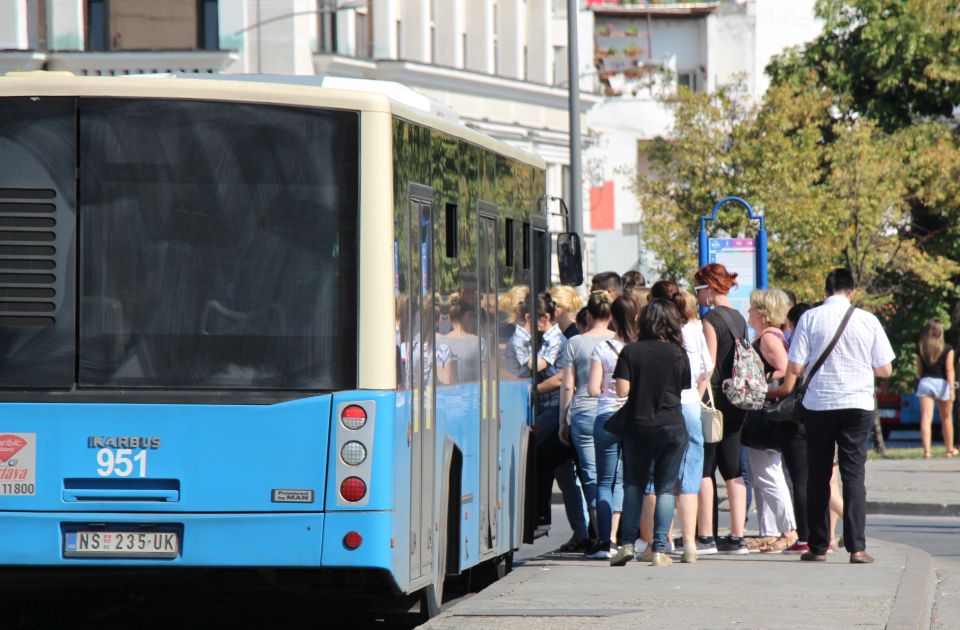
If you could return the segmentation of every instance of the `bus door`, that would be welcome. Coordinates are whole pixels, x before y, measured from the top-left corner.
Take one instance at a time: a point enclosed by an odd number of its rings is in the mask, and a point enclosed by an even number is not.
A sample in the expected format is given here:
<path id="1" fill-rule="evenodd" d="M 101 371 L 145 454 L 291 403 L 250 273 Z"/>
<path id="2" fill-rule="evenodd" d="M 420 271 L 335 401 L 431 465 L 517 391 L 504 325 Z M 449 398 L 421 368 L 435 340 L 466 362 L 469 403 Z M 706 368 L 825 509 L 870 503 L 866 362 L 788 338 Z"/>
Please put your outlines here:
<path id="1" fill-rule="evenodd" d="M 498 486 L 499 464 L 499 435 L 500 419 L 497 380 L 498 333 L 496 317 L 489 316 L 479 319 L 481 342 L 486 349 L 481 355 L 481 371 L 480 474 L 480 522 L 481 532 L 480 539 L 481 557 L 495 549 L 497 541 L 499 500 Z M 497 313 L 498 258 L 497 251 L 497 223 L 495 206 L 481 202 L 479 207 L 478 270 L 479 288 L 483 300 L 490 312 Z"/>
<path id="2" fill-rule="evenodd" d="M 425 575 L 432 575 L 434 502 L 435 496 L 435 378 L 434 322 L 433 287 L 433 251 L 432 228 L 433 191 L 428 187 L 411 183 L 409 187 L 409 247 L 411 254 L 409 317 L 411 348 L 410 365 L 412 406 L 410 538 L 410 579 L 415 580 Z"/>

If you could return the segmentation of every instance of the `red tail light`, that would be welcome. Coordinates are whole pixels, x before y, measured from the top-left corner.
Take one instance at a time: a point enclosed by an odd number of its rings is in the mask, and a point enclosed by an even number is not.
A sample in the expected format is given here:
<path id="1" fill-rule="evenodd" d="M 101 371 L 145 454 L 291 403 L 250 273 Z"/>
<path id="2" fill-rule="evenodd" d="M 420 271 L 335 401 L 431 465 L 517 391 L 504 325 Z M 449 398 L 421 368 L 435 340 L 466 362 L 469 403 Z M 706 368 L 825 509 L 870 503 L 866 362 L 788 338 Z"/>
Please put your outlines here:
<path id="1" fill-rule="evenodd" d="M 361 500 L 366 494 L 367 488 L 365 482 L 358 477 L 353 476 L 345 478 L 340 486 L 340 494 L 346 501 L 353 502 Z"/>
<path id="2" fill-rule="evenodd" d="M 351 550 L 358 548 L 362 543 L 362 537 L 358 532 L 352 531 L 347 533 L 344 537 L 343 542 L 345 547 Z"/>
<path id="3" fill-rule="evenodd" d="M 357 405 L 349 405 L 342 410 L 340 419 L 343 426 L 348 429 L 355 430 L 362 428 L 366 424 L 367 418 L 366 411 L 361 407 Z"/>

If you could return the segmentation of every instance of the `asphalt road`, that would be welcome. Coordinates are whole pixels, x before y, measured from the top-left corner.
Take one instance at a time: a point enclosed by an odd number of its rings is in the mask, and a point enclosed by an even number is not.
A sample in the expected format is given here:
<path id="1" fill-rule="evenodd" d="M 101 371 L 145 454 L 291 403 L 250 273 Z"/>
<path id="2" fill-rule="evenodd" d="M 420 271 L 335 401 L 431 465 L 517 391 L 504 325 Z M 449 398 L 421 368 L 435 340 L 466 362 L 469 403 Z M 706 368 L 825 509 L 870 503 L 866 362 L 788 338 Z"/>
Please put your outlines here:
<path id="1" fill-rule="evenodd" d="M 947 517 L 919 517 L 874 515 L 868 517 L 868 546 L 870 537 L 906 544 L 925 550 L 933 557 L 938 579 L 931 625 L 932 630 L 951 630 L 960 626 L 960 519 Z"/>

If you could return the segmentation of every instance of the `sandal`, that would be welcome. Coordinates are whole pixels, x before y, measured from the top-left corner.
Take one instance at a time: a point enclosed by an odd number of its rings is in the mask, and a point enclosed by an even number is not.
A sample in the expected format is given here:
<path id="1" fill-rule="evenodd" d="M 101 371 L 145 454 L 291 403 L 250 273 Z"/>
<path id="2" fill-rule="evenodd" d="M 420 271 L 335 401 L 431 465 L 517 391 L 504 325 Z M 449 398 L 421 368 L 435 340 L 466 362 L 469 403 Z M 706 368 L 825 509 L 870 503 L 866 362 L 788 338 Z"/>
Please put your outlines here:
<path id="1" fill-rule="evenodd" d="M 795 536 L 782 536 L 776 539 L 765 547 L 760 550 L 763 553 L 781 553 L 792 545 L 797 541 L 797 537 Z"/>

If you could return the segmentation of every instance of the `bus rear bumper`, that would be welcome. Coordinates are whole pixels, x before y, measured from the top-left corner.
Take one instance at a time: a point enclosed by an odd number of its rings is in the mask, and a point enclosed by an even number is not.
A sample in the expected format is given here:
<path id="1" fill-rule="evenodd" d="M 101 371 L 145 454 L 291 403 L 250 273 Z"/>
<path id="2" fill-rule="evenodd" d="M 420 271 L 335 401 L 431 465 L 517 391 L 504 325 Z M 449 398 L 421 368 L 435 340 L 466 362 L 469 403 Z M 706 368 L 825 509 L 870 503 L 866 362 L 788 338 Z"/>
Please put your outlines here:
<path id="1" fill-rule="evenodd" d="M 1 512 L 0 517 L 0 566 L 81 566 L 264 567 L 322 567 L 323 532 L 326 515 L 322 513 L 250 514 L 128 513 Z M 66 553 L 66 533 L 74 531 L 177 531 L 179 547 L 174 558 L 126 557 L 69 557 Z"/>

